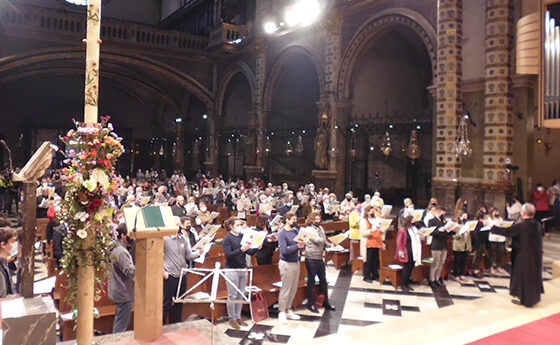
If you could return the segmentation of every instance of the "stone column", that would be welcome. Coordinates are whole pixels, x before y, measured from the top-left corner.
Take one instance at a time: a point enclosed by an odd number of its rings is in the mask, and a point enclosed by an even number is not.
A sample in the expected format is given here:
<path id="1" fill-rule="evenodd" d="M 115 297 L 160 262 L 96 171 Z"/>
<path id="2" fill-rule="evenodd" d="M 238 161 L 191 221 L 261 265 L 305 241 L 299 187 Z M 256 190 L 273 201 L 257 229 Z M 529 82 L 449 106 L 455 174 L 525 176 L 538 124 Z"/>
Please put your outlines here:
<path id="1" fill-rule="evenodd" d="M 174 169 L 182 172 L 184 168 L 184 150 L 185 150 L 184 146 L 183 123 L 181 118 L 181 122 L 176 122 L 176 141 L 175 148 L 174 165 Z"/>
<path id="2" fill-rule="evenodd" d="M 207 119 L 208 122 L 207 127 L 207 142 L 205 155 L 206 159 L 204 165 L 207 171 L 211 171 L 215 177 L 217 173 L 218 163 L 218 157 L 217 148 L 218 150 L 217 135 L 218 131 L 216 122 L 213 114 L 207 113 L 208 118 Z"/>
<path id="3" fill-rule="evenodd" d="M 256 3 L 255 36 L 255 80 L 254 99 L 255 101 L 254 108 L 256 112 L 258 129 L 257 144 L 258 151 L 255 165 L 261 168 L 261 172 L 265 168 L 266 160 L 265 146 L 266 142 L 266 109 L 264 109 L 264 91 L 266 76 L 266 53 L 267 53 L 263 28 L 263 21 L 270 10 L 270 5 L 268 1 L 264 0 L 257 0 Z"/>
<path id="4" fill-rule="evenodd" d="M 485 101 L 483 157 L 483 183 L 487 185 L 485 196 L 485 200 L 489 205 L 498 206 L 504 206 L 504 195 L 510 188 L 510 177 L 505 170 L 506 161 L 513 158 L 513 126 L 512 115 L 513 111 L 512 82 L 512 58 L 511 54 L 513 43 L 512 0 L 487 0 L 486 17 L 486 46 Z"/>
<path id="5" fill-rule="evenodd" d="M 457 179 L 460 175 L 460 161 L 453 151 L 456 134 L 457 118 L 462 115 L 462 97 L 460 85 L 462 74 L 462 0 L 438 0 L 437 27 L 438 48 L 437 59 L 437 74 L 436 85 L 437 89 L 436 102 L 436 140 L 434 189 L 435 195 L 440 203 L 446 207 L 454 207 Z"/>

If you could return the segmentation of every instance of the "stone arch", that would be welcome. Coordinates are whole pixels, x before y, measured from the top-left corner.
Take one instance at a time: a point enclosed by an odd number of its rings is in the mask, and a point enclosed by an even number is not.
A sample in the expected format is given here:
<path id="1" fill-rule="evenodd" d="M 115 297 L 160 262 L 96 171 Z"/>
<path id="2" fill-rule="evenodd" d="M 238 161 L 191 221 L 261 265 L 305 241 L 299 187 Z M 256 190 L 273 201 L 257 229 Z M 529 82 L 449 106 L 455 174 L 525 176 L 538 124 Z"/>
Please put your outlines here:
<path id="1" fill-rule="evenodd" d="M 392 8 L 380 12 L 372 17 L 358 29 L 347 46 L 341 61 L 337 86 L 337 94 L 339 99 L 346 99 L 350 98 L 351 81 L 354 67 L 358 59 L 371 40 L 376 37 L 387 28 L 396 25 L 404 25 L 413 30 L 421 39 L 424 43 L 430 57 L 432 68 L 433 79 L 435 80 L 436 69 L 437 45 L 435 29 L 427 19 L 421 14 L 415 11 L 404 8 Z"/>
<path id="2" fill-rule="evenodd" d="M 263 110 L 270 110 L 272 102 L 272 94 L 279 75 L 285 65 L 294 54 L 302 54 L 308 57 L 314 66 L 319 80 L 320 93 L 322 94 L 325 88 L 324 71 L 324 64 L 322 58 L 312 46 L 303 42 L 296 42 L 289 45 L 282 50 L 277 56 L 267 74 L 263 95 Z"/>
<path id="3" fill-rule="evenodd" d="M 251 69 L 248 64 L 242 61 L 237 61 L 228 67 L 219 82 L 217 91 L 216 96 L 216 105 L 215 114 L 222 117 L 223 113 L 224 100 L 228 86 L 234 76 L 238 73 L 243 74 L 249 83 L 251 95 L 252 104 L 255 104 L 255 78 L 253 73 Z"/>
<path id="4" fill-rule="evenodd" d="M 105 60 L 110 60 L 114 62 L 127 63 L 138 67 L 147 69 L 165 77 L 177 84 L 189 90 L 203 102 L 207 107 L 209 116 L 213 115 L 213 111 L 215 103 L 213 93 L 194 78 L 176 68 L 161 62 L 144 56 L 136 55 L 130 55 L 126 53 L 110 50 L 105 50 L 101 52 L 101 63 Z M 82 61 L 84 57 L 83 49 L 69 48 L 65 49 L 46 49 L 18 55 L 8 56 L 0 59 L 0 80 L 13 80 L 13 74 L 17 74 L 28 68 L 32 68 L 39 65 L 63 61 Z M 102 68 L 100 73 L 103 74 Z"/>

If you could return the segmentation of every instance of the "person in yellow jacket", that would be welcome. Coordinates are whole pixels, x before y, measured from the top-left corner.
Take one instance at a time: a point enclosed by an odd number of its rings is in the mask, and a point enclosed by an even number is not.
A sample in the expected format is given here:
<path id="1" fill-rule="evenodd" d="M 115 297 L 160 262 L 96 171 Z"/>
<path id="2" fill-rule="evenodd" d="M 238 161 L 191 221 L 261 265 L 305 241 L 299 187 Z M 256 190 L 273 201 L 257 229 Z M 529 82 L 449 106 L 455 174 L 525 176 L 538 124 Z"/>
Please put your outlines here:
<path id="1" fill-rule="evenodd" d="M 354 252 L 354 247 L 357 245 L 359 249 L 360 238 L 361 239 L 359 226 L 362 208 L 360 203 L 358 206 L 353 208 L 348 217 L 349 225 L 350 252 L 350 258 L 353 259 L 357 258 L 359 256 L 359 252 Z"/>

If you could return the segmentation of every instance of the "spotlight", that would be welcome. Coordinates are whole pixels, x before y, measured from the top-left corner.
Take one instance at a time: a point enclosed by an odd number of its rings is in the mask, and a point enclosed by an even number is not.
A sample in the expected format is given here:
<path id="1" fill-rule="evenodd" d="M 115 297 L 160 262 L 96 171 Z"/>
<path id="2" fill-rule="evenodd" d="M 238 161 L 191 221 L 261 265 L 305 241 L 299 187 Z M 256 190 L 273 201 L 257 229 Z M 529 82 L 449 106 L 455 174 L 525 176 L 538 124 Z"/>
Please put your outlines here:
<path id="1" fill-rule="evenodd" d="M 277 26 L 274 22 L 270 21 L 269 21 L 264 24 L 264 29 L 265 33 L 270 34 L 271 34 L 277 31 L 278 27 Z"/>
<path id="2" fill-rule="evenodd" d="M 374 151 L 375 147 L 374 149 L 374 146 L 370 146 L 370 151 Z"/>
<path id="3" fill-rule="evenodd" d="M 391 129 L 393 129 L 393 124 L 390 124 L 389 127 Z"/>
<path id="4" fill-rule="evenodd" d="M 181 123 L 182 122 L 182 118 L 181 117 L 177 117 L 175 121 L 177 123 Z"/>
<path id="5" fill-rule="evenodd" d="M 417 130 L 420 130 L 422 128 L 420 127 L 422 126 L 418 125 L 416 126 Z"/>
<path id="6" fill-rule="evenodd" d="M 303 25 L 307 25 L 311 24 L 319 17 L 320 11 L 320 6 L 318 0 L 302 0 L 297 6 L 298 11 L 301 15 L 300 17 L 300 21 Z"/>
<path id="7" fill-rule="evenodd" d="M 295 26 L 301 23 L 303 19 L 302 17 L 303 13 L 299 10 L 299 4 L 296 4 L 296 5 L 286 8 L 284 16 L 285 21 L 288 26 Z"/>
<path id="8" fill-rule="evenodd" d="M 202 118 L 205 120 L 209 117 L 208 116 L 207 114 L 203 114 Z"/>

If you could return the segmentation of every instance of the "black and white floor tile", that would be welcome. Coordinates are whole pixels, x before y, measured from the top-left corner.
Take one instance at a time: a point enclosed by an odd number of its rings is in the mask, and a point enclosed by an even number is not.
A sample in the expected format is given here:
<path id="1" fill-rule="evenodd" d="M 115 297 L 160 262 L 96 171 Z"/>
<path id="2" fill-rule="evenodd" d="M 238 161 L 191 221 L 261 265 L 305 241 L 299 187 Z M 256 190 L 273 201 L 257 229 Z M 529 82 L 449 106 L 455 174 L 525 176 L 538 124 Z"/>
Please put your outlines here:
<path id="1" fill-rule="evenodd" d="M 228 322 L 219 322 L 218 327 L 232 337 L 238 339 L 240 344 L 252 344 L 265 345 L 283 343 L 291 344 L 291 338 L 303 341 L 343 331 L 405 317 L 459 303 L 466 303 L 489 294 L 500 294 L 509 295 L 509 275 L 485 275 L 481 278 L 473 278 L 469 277 L 463 281 L 445 281 L 446 287 L 432 288 L 427 285 L 412 285 L 414 291 L 408 292 L 396 290 L 390 284 L 368 283 L 363 281 L 362 276 L 358 274 L 352 275 L 347 267 L 337 271 L 333 266 L 327 265 L 327 278 L 329 282 L 329 294 L 331 304 L 336 307 L 336 311 L 328 311 L 320 310 L 320 314 L 314 314 L 301 307 L 296 311 L 302 318 L 296 322 L 291 320 L 285 325 L 278 324 L 276 310 L 270 310 L 270 318 L 258 324 L 236 331 L 228 329 Z M 550 278 L 550 273 L 544 272 L 545 279 Z"/>

